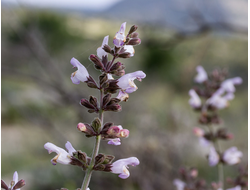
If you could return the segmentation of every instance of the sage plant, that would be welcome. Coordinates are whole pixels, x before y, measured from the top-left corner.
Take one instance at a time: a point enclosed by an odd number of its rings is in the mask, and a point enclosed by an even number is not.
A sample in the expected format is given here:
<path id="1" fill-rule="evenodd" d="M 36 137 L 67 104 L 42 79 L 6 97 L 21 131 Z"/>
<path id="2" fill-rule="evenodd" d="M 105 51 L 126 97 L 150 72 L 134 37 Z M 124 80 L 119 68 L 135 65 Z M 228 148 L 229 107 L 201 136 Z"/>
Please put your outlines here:
<path id="1" fill-rule="evenodd" d="M 227 71 L 216 69 L 209 76 L 202 66 L 198 66 L 196 69 L 198 73 L 194 79 L 197 84 L 194 88 L 189 91 L 190 98 L 189 103 L 194 110 L 199 113 L 199 123 L 205 127 L 203 128 L 194 127 L 193 132 L 199 139 L 200 145 L 208 148 L 209 152 L 207 157 L 209 166 L 218 166 L 218 182 L 213 182 L 209 187 L 206 183 L 206 180 L 197 178 L 198 174 L 198 170 L 195 168 L 181 168 L 179 172 L 181 176 L 182 180 L 178 179 L 174 179 L 174 184 L 178 190 L 225 190 L 225 184 L 223 165 L 234 165 L 239 163 L 241 158 L 244 155 L 234 146 L 223 151 L 220 145 L 220 140 L 229 140 L 233 138 L 233 134 L 229 132 L 226 128 L 220 128 L 219 125 L 222 121 L 218 113 L 219 110 L 229 107 L 229 102 L 234 99 L 235 85 L 238 85 L 242 83 L 242 78 L 237 77 L 226 79 Z M 226 190 L 246 190 L 247 186 L 247 167 L 239 169 L 239 175 L 234 179 L 229 179 L 229 185 L 233 187 Z"/>
<path id="2" fill-rule="evenodd" d="M 118 125 L 111 122 L 104 122 L 104 113 L 108 111 L 117 112 L 122 110 L 121 103 L 127 101 L 129 97 L 129 93 L 135 92 L 138 89 L 134 82 L 135 78 L 140 81 L 147 76 L 143 71 L 137 71 L 125 74 L 125 67 L 123 63 L 117 60 L 118 58 L 125 59 L 134 56 L 135 51 L 133 46 L 139 45 L 141 41 L 136 31 L 138 27 L 134 24 L 125 35 L 126 23 L 124 21 L 113 39 L 114 48 L 108 45 L 109 36 L 105 36 L 101 46 L 97 50 L 97 55 L 93 54 L 89 55 L 89 60 L 93 63 L 95 68 L 101 72 L 97 81 L 89 74 L 87 70 L 76 58 L 72 58 L 70 62 L 77 70 L 71 75 L 71 79 L 74 84 L 86 83 L 89 88 L 93 88 L 99 91 L 99 99 L 93 96 L 81 99 L 80 103 L 83 107 L 87 108 L 89 113 L 94 113 L 99 115 L 94 118 L 91 124 L 87 123 L 78 123 L 77 128 L 80 131 L 88 138 L 93 137 L 95 138 L 95 143 L 93 149 L 92 155 L 89 156 L 84 152 L 80 150 L 76 150 L 69 141 L 65 145 L 66 150 L 55 145 L 53 143 L 47 142 L 44 147 L 49 153 L 54 152 L 57 154 L 51 161 L 54 166 L 58 163 L 69 165 L 68 164 L 77 166 L 81 168 L 86 172 L 80 190 L 84 190 L 88 189 L 91 177 L 93 171 L 97 171 L 110 172 L 115 174 L 119 174 L 120 178 L 125 179 L 129 177 L 128 165 L 135 166 L 139 164 L 139 160 L 135 157 L 124 158 L 113 162 L 115 157 L 112 155 L 99 153 L 99 149 L 101 141 L 107 141 L 108 144 L 113 145 L 121 145 L 121 138 L 127 138 L 129 135 L 129 130 L 123 128 L 122 125 Z M 108 59 L 109 55 L 112 59 Z"/>

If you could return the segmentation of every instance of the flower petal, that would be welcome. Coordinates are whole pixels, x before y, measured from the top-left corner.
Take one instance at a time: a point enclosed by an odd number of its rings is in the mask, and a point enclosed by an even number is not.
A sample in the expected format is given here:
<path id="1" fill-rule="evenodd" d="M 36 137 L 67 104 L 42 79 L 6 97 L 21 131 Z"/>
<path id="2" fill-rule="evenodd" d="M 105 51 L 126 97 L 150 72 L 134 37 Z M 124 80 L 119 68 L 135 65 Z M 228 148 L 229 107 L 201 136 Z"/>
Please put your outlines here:
<path id="1" fill-rule="evenodd" d="M 108 144 L 113 145 L 117 145 L 115 146 L 120 145 L 121 145 L 120 138 L 116 138 L 114 139 L 110 139 L 108 142 Z"/>
<path id="2" fill-rule="evenodd" d="M 236 77 L 234 78 L 228 79 L 222 82 L 221 85 L 221 89 L 222 87 L 225 91 L 230 92 L 235 92 L 235 88 L 234 85 L 238 85 L 242 83 L 242 78 L 238 77 Z"/>
<path id="3" fill-rule="evenodd" d="M 175 179 L 173 182 L 174 185 L 176 186 L 177 190 L 184 190 L 184 189 L 186 185 L 186 183 L 178 179 Z"/>
<path id="4" fill-rule="evenodd" d="M 73 156 L 73 152 L 77 152 L 76 151 L 73 147 L 69 141 L 67 141 L 67 144 L 66 142 L 65 146 L 70 155 Z"/>
<path id="5" fill-rule="evenodd" d="M 71 162 L 70 155 L 68 152 L 61 148 L 57 146 L 52 143 L 49 143 L 49 142 L 44 145 L 44 148 L 48 150 L 49 154 L 52 152 L 56 152 L 57 154 L 52 160 L 51 158 L 51 162 L 54 166 L 58 162 L 62 164 L 69 164 Z"/>
<path id="6" fill-rule="evenodd" d="M 136 157 L 129 157 L 131 158 L 122 159 L 115 161 L 112 165 L 111 170 L 112 170 L 111 172 L 116 174 L 120 174 L 119 177 L 123 179 L 128 178 L 130 174 L 128 170 L 127 169 L 127 165 L 131 165 L 134 166 L 139 165 L 140 162 L 139 161 Z"/>
<path id="7" fill-rule="evenodd" d="M 124 46 L 125 52 L 130 53 L 131 58 L 133 56 L 134 56 L 135 51 L 132 45 L 126 45 Z"/>
<path id="8" fill-rule="evenodd" d="M 117 32 L 113 40 L 113 44 L 117 47 L 121 47 L 124 43 L 126 41 L 125 30 L 126 26 L 126 22 L 122 23 L 122 24 L 119 31 Z"/>
<path id="9" fill-rule="evenodd" d="M 219 160 L 219 156 L 214 147 L 210 147 L 210 151 L 208 157 L 209 164 L 210 166 L 214 166 L 218 164 Z"/>
<path id="10" fill-rule="evenodd" d="M 108 45 L 108 41 L 109 37 L 108 35 L 106 36 L 105 36 L 103 40 L 102 45 L 101 47 L 97 48 L 97 56 L 102 59 L 102 56 L 106 56 L 109 54 L 107 52 L 103 50 L 104 45 Z"/>
<path id="11" fill-rule="evenodd" d="M 196 69 L 198 73 L 195 78 L 194 81 L 198 83 L 202 83 L 208 79 L 207 73 L 206 72 L 202 66 L 197 66 Z"/>
<path id="12" fill-rule="evenodd" d="M 71 79 L 74 84 L 78 84 L 81 82 L 79 81 L 84 82 L 88 80 L 87 77 L 88 79 L 89 75 L 87 70 L 77 59 L 73 58 L 72 57 L 71 61 L 70 61 L 73 66 L 73 67 L 77 67 L 78 70 L 71 74 Z"/>
<path id="13" fill-rule="evenodd" d="M 227 164 L 232 165 L 236 164 L 240 162 L 240 159 L 243 155 L 241 151 L 238 151 L 236 147 L 232 147 L 228 149 L 224 152 L 223 157 L 223 159 Z"/>
<path id="14" fill-rule="evenodd" d="M 13 180 L 15 183 L 15 185 L 18 181 L 18 174 L 16 170 L 13 175 Z"/>
<path id="15" fill-rule="evenodd" d="M 199 108 L 201 105 L 201 101 L 199 97 L 195 91 L 196 90 L 192 89 L 189 91 L 190 98 L 191 97 L 189 101 L 189 104 L 194 108 Z"/>

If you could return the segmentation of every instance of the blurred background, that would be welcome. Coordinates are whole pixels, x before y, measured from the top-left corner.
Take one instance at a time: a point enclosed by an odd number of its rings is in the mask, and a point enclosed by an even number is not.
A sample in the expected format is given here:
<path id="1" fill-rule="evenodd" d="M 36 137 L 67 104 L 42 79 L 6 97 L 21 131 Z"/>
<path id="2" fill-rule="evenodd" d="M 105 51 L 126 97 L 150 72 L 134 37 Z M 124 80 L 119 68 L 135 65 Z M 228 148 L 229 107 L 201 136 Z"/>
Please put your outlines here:
<path id="1" fill-rule="evenodd" d="M 75 128 L 79 122 L 90 123 L 95 116 L 79 105 L 80 99 L 93 95 L 98 97 L 97 91 L 89 88 L 83 83 L 76 85 L 71 82 L 70 75 L 75 71 L 69 61 L 73 57 L 77 58 L 88 70 L 93 77 L 98 76 L 99 71 L 95 70 L 88 58 L 90 54 L 95 54 L 97 49 L 101 44 L 104 36 L 110 35 L 109 45 L 120 26 L 122 22 L 127 22 L 127 30 L 134 24 L 139 26 L 138 32 L 142 41 L 141 45 L 135 47 L 135 56 L 130 59 L 120 59 L 125 64 L 127 73 L 142 69 L 148 76 L 141 82 L 135 81 L 139 89 L 130 95 L 129 101 L 122 104 L 123 111 L 118 113 L 109 112 L 105 113 L 105 122 L 113 122 L 130 130 L 130 137 L 122 140 L 122 146 L 112 146 L 102 141 L 100 152 L 113 155 L 118 159 L 134 156 L 139 157 L 140 165 L 136 167 L 130 167 L 131 176 L 125 180 L 120 179 L 117 175 L 109 173 L 94 172 L 89 189 L 130 190 L 170 190 L 175 189 L 171 182 L 178 177 L 178 169 L 182 166 L 195 166 L 199 171 L 199 176 L 210 182 L 218 180 L 217 168 L 208 166 L 206 158 L 209 150 L 199 145 L 198 140 L 192 133 L 193 127 L 198 126 L 198 114 L 193 111 L 188 103 L 188 90 L 194 86 L 193 79 L 196 74 L 196 66 L 201 65 L 209 72 L 217 68 L 226 68 L 229 72 L 228 78 L 239 76 L 243 78 L 243 84 L 237 87 L 235 99 L 230 102 L 230 107 L 219 112 L 224 122 L 219 126 L 227 128 L 236 138 L 221 144 L 224 150 L 234 145 L 243 152 L 242 165 L 247 165 L 247 112 L 247 80 L 248 76 L 247 33 L 247 0 L 239 0 L 104 0 L 81 1 L 77 0 L 65 1 L 53 0 L 1 0 L 2 46 L 2 88 L 1 169 L 2 179 L 7 183 L 11 182 L 14 171 L 18 171 L 20 179 L 26 179 L 26 186 L 21 189 L 34 190 L 52 190 L 62 188 L 75 189 L 81 186 L 84 173 L 77 167 L 58 164 L 54 166 L 49 162 L 56 154 L 49 155 L 43 146 L 46 142 L 51 142 L 63 148 L 67 140 L 78 150 L 82 150 L 91 156 L 94 138 L 87 138 Z M 237 166 L 225 166 L 225 176 L 233 177 L 237 175 Z"/>

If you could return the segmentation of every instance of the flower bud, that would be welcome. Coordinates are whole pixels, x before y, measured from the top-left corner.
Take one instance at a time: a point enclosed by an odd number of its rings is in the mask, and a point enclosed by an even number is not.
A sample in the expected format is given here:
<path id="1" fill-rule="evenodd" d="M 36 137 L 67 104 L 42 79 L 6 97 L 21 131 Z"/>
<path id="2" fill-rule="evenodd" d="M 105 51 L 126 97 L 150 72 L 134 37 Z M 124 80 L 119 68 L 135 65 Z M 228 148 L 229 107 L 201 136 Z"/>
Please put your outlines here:
<path id="1" fill-rule="evenodd" d="M 106 154 L 105 159 L 103 163 L 104 164 L 111 164 L 115 157 L 116 156 L 111 155 L 107 155 Z"/>
<path id="2" fill-rule="evenodd" d="M 118 137 L 118 133 L 119 134 L 121 129 L 122 129 L 120 125 L 118 126 L 114 126 L 110 127 L 108 131 L 107 130 L 107 134 L 110 136 L 108 137 Z"/>
<path id="3" fill-rule="evenodd" d="M 86 99 L 81 99 L 80 104 L 89 109 L 94 109 L 96 108 L 92 105 L 94 104 L 92 104 Z"/>
<path id="4" fill-rule="evenodd" d="M 90 88 L 98 88 L 98 87 L 94 79 L 90 76 L 87 78 L 87 81 L 85 81 Z"/>
<path id="5" fill-rule="evenodd" d="M 105 74 L 103 74 L 99 76 L 99 80 L 100 86 L 106 85 L 104 84 L 107 82 L 108 78 L 107 74 L 103 73 Z"/>
<path id="6" fill-rule="evenodd" d="M 95 118 L 92 122 L 91 127 L 92 125 L 93 130 L 98 133 L 100 132 L 101 126 L 101 122 L 99 118 Z"/>
<path id="7" fill-rule="evenodd" d="M 130 58 L 131 56 L 132 55 L 128 52 L 124 52 L 126 53 L 122 53 L 117 56 L 120 58 Z"/>
<path id="8" fill-rule="evenodd" d="M 102 69 L 104 69 L 104 67 L 102 63 L 98 57 L 96 55 L 92 54 L 91 54 L 89 58 L 95 65 L 95 68 L 99 70 Z"/>
<path id="9" fill-rule="evenodd" d="M 82 132 L 86 134 L 86 137 L 91 137 L 97 135 L 96 133 L 89 124 L 80 123 L 77 125 L 77 129 Z"/>
<path id="10" fill-rule="evenodd" d="M 119 81 L 115 80 L 110 80 L 109 82 L 109 86 L 105 89 L 105 93 L 110 92 L 111 94 L 116 93 L 117 90 L 121 88 L 117 85 L 117 82 Z"/>
<path id="11" fill-rule="evenodd" d="M 141 43 L 141 39 L 139 38 L 133 38 L 129 40 L 127 44 L 128 45 L 139 45 Z"/>
<path id="12" fill-rule="evenodd" d="M 95 165 L 102 164 L 103 163 L 105 159 L 105 155 L 100 153 L 101 154 L 98 154 L 95 158 Z"/>
<path id="13" fill-rule="evenodd" d="M 140 35 L 136 32 L 133 33 L 129 36 L 132 38 L 136 38 Z"/>
<path id="14" fill-rule="evenodd" d="M 18 181 L 13 188 L 13 190 L 19 189 L 25 185 L 25 180 L 22 179 Z"/>
<path id="15" fill-rule="evenodd" d="M 121 129 L 123 130 L 120 130 L 120 132 L 118 136 L 119 137 L 127 138 L 129 135 L 129 130 L 125 129 Z"/>
<path id="16" fill-rule="evenodd" d="M 1 181 L 1 188 L 6 189 L 4 190 L 8 190 L 9 189 L 6 183 L 2 180 Z"/>
<path id="17" fill-rule="evenodd" d="M 96 98 L 92 96 L 90 96 L 89 101 L 90 105 L 91 103 L 96 109 L 98 107 L 97 102 L 97 98 Z"/>
<path id="18" fill-rule="evenodd" d="M 112 50 L 110 46 L 108 45 L 104 45 L 103 50 L 108 53 L 112 54 Z"/>
<path id="19" fill-rule="evenodd" d="M 132 25 L 129 31 L 128 34 L 129 35 L 135 32 L 138 28 L 138 26 L 137 25 L 133 25 L 133 27 Z"/>
<path id="20" fill-rule="evenodd" d="M 87 169 L 86 165 L 76 158 L 72 156 L 71 159 L 71 160 L 70 164 L 73 165 L 81 167 L 84 171 L 85 170 Z"/>

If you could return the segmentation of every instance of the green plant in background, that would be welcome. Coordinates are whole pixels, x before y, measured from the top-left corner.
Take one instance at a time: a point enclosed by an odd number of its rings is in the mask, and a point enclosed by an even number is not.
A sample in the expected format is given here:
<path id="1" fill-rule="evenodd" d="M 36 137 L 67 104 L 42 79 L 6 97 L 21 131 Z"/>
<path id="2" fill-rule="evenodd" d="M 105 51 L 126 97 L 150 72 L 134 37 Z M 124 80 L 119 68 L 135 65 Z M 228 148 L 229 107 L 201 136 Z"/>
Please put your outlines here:
<path id="1" fill-rule="evenodd" d="M 220 124 L 222 121 L 218 114 L 218 110 L 223 109 L 229 106 L 229 101 L 234 99 L 235 85 L 238 85 L 242 83 L 241 77 L 237 77 L 226 79 L 227 71 L 215 69 L 209 76 L 202 66 L 198 66 L 196 69 L 198 73 L 194 80 L 197 83 L 201 86 L 196 86 L 189 91 L 190 98 L 189 103 L 195 111 L 200 112 L 199 123 L 205 126 L 205 130 L 198 127 L 194 128 L 194 134 L 197 135 L 202 146 L 209 147 L 208 162 L 211 167 L 216 166 L 218 167 L 218 182 L 213 182 L 209 188 L 204 179 L 197 179 L 198 174 L 198 170 L 194 168 L 181 168 L 179 171 L 183 180 L 175 179 L 174 182 L 178 190 L 205 190 L 209 189 L 218 190 L 225 190 L 225 184 L 224 165 L 234 165 L 239 163 L 240 159 L 243 155 L 241 151 L 240 151 L 234 146 L 224 151 L 222 151 L 220 144 L 220 140 L 229 140 L 233 138 L 233 134 L 228 132 L 226 128 L 220 128 L 216 125 Z M 241 168 L 238 175 L 235 180 L 230 180 L 230 186 L 234 186 L 228 190 L 247 190 L 247 172 L 246 168 Z M 200 97 L 204 98 L 203 102 Z"/>

